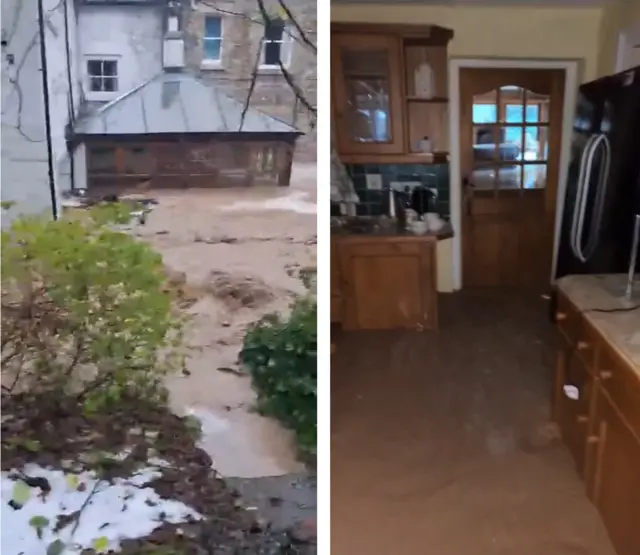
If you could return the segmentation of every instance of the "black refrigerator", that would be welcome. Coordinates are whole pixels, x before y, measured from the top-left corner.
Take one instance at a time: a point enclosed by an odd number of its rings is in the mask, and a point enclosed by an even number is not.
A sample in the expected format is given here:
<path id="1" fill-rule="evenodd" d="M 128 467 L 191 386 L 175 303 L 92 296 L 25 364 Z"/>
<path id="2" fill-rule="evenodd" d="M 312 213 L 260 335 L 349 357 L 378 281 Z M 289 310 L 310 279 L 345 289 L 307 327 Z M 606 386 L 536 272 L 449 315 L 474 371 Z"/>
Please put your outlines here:
<path id="1" fill-rule="evenodd" d="M 570 162 L 560 232 L 560 239 L 556 263 L 555 279 L 572 274 L 628 273 L 631 254 L 635 216 L 640 213 L 640 66 L 631 70 L 584 84 L 579 88 Z"/>

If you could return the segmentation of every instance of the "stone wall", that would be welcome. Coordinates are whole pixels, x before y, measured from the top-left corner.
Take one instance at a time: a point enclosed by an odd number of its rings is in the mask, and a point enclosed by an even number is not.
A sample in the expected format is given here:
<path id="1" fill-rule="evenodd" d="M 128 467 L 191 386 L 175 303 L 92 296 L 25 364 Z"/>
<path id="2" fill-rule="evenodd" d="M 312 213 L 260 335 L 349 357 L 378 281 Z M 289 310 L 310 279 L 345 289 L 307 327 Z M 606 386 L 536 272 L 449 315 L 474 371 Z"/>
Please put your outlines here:
<path id="1" fill-rule="evenodd" d="M 253 67 L 264 33 L 264 27 L 257 0 L 197 0 L 184 11 L 186 62 L 188 67 L 209 79 L 215 79 L 227 92 L 240 100 L 245 101 L 250 87 Z M 251 99 L 251 106 L 293 125 L 306 134 L 298 140 L 295 159 L 312 160 L 316 158 L 316 132 L 308 111 L 299 101 L 279 69 L 262 69 L 258 71 Z M 316 107 L 316 55 L 299 37 L 291 25 L 294 38 L 291 58 L 287 69 L 310 104 Z M 209 14 L 222 17 L 222 46 L 221 63 L 214 67 L 203 61 L 203 39 L 205 28 L 205 18 Z M 297 22 L 312 43 L 316 44 L 316 0 L 287 0 L 287 4 Z M 279 4 L 277 0 L 263 0 L 269 13 L 279 14 Z"/>

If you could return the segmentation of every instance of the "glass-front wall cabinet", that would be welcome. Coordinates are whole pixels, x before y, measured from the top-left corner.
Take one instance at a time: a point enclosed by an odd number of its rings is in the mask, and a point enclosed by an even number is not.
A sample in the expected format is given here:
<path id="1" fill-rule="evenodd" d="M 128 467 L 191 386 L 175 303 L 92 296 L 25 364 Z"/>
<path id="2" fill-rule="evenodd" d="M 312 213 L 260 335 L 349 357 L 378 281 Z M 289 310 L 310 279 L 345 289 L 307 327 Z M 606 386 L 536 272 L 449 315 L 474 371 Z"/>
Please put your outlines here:
<path id="1" fill-rule="evenodd" d="M 400 75 L 396 67 L 400 59 L 401 44 L 398 38 L 394 36 L 335 33 L 332 37 L 332 76 L 333 112 L 340 152 L 357 154 L 362 153 L 390 154 L 403 152 L 404 142 L 402 119 L 402 99 Z"/>

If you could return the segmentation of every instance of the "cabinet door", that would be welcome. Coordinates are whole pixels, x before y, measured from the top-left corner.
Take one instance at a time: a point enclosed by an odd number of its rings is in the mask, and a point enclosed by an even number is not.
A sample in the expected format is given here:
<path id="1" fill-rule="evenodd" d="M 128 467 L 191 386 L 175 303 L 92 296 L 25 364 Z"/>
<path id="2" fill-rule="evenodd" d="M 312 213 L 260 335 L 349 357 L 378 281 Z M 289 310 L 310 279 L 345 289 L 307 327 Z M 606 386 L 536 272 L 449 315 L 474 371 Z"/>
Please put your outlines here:
<path id="1" fill-rule="evenodd" d="M 339 153 L 400 153 L 404 152 L 403 116 L 400 43 L 398 37 L 381 35 L 334 34 L 332 38 L 332 76 L 334 103 L 334 113 Z"/>
<path id="2" fill-rule="evenodd" d="M 600 512 L 618 555 L 637 555 L 640 548 L 640 440 L 636 437 L 606 393 L 599 390 L 597 395 L 595 417 L 598 434 L 598 443 L 596 468 L 592 490 L 593 501 Z"/>
<path id="3" fill-rule="evenodd" d="M 430 289 L 435 285 L 432 274 L 431 248 L 424 245 L 404 245 L 400 244 L 378 245 L 349 245 L 340 251 L 344 288 L 344 302 L 343 326 L 345 330 L 366 330 L 421 329 L 432 327 L 434 312 L 430 305 L 431 294 Z"/>
<path id="4" fill-rule="evenodd" d="M 589 431 L 590 412 L 594 381 L 585 364 L 573 345 L 563 334 L 559 334 L 560 348 L 558 354 L 555 385 L 555 418 L 560 428 L 563 439 L 573 456 L 580 476 L 584 474 L 586 452 L 587 448 L 587 438 Z"/>
<path id="5" fill-rule="evenodd" d="M 330 264 L 331 262 L 330 275 L 331 301 L 331 322 L 334 323 L 340 322 L 342 318 L 342 301 L 341 280 L 337 247 L 336 243 L 332 241 L 331 244 L 331 249 Z"/>

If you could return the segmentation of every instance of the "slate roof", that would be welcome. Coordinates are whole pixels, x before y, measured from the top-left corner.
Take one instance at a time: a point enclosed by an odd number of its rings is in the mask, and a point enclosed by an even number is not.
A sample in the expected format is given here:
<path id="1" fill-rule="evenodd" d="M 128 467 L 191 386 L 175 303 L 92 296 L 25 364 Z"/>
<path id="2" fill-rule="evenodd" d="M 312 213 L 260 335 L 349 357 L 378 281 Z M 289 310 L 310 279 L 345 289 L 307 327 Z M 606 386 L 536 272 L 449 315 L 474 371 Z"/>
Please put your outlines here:
<path id="1" fill-rule="evenodd" d="M 193 74 L 183 72 L 175 73 L 164 72 L 78 121 L 75 133 L 79 135 L 135 135 L 158 134 L 213 133 L 275 133 L 302 134 L 299 130 L 273 117 L 251 108 L 247 111 L 241 132 L 239 128 L 244 104 L 220 92 L 214 83 L 204 82 Z"/>

